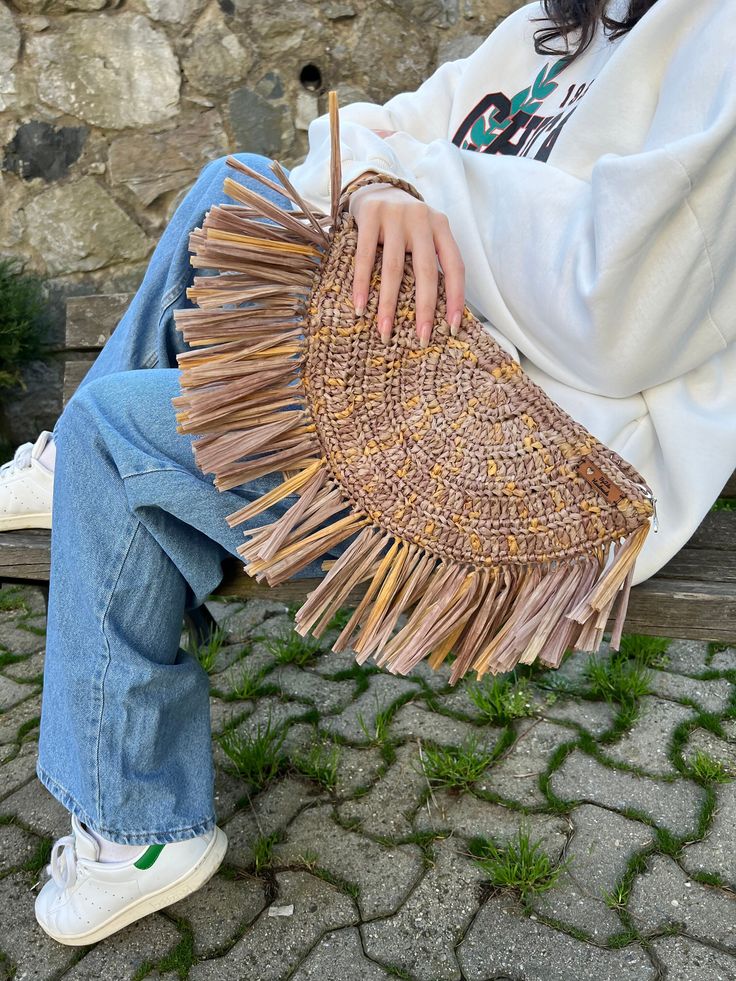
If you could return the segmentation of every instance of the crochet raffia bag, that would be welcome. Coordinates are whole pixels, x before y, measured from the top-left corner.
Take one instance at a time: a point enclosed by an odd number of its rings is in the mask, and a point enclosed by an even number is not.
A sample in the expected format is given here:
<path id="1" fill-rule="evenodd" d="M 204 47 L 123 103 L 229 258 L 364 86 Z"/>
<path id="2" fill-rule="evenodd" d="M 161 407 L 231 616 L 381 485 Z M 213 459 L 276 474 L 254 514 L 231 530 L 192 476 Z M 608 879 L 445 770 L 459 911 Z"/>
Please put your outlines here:
<path id="1" fill-rule="evenodd" d="M 298 499 L 276 522 L 243 531 L 248 540 L 239 547 L 248 574 L 276 586 L 350 536 L 355 536 L 296 612 L 297 632 L 319 636 L 353 589 L 365 583 L 365 593 L 331 650 L 353 648 L 359 662 L 371 657 L 392 672 L 406 674 L 426 656 L 434 669 L 452 652 L 452 683 L 469 671 L 502 673 L 520 662 L 558 666 L 566 649 L 596 651 L 618 598 L 610 646 L 618 650 L 636 558 L 649 531 L 655 498 L 635 468 L 590 434 L 531 380 L 466 307 L 456 337 L 448 327 L 442 271 L 430 345 L 422 350 L 415 329 L 415 288 L 411 257 L 407 254 L 392 336 L 383 343 L 376 326 L 382 248 L 378 246 L 365 312 L 356 317 L 351 295 L 358 226 L 347 209 L 351 192 L 367 183 L 386 180 L 421 198 L 415 188 L 388 174 L 364 174 L 342 192 L 337 94 L 330 92 L 332 214 L 326 216 L 303 201 L 276 160 L 270 165 L 279 185 L 230 156 L 227 164 L 287 196 L 296 207 L 287 211 L 228 177 L 223 190 L 239 203 L 213 206 L 190 236 L 191 263 L 217 273 L 196 278 L 186 294 L 198 307 L 175 311 L 176 325 L 192 349 L 178 355 L 181 394 L 173 399 L 179 432 L 199 436 L 191 442 L 197 466 L 223 491 L 274 471 L 284 476 L 277 488 L 227 517 L 232 528 L 292 494 Z"/>

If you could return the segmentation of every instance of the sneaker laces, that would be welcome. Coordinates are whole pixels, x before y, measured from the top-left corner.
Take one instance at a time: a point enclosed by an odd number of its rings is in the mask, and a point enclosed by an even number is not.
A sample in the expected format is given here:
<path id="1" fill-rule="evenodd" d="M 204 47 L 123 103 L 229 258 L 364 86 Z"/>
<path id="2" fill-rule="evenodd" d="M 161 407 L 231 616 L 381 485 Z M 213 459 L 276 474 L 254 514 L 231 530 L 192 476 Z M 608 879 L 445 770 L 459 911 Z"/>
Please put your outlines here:
<path id="1" fill-rule="evenodd" d="M 76 882 L 77 874 L 77 860 L 75 836 L 71 834 L 60 838 L 53 844 L 50 857 L 50 862 L 46 868 L 47 873 L 51 876 L 58 887 L 63 890 L 68 888 Z"/>
<path id="2" fill-rule="evenodd" d="M 17 470 L 28 469 L 31 465 L 31 455 L 34 444 L 33 442 L 27 442 L 20 445 L 16 450 L 12 459 L 0 465 L 0 475 L 7 476 Z"/>

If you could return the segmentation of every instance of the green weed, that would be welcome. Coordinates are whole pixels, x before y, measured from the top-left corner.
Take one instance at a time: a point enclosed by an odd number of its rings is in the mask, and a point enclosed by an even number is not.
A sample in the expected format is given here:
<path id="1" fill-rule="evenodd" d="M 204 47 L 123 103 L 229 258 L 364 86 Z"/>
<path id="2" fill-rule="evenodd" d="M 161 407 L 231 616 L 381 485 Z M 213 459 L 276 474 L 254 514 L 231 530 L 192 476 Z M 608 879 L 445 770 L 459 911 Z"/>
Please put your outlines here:
<path id="1" fill-rule="evenodd" d="M 515 838 L 501 846 L 483 838 L 473 838 L 469 844 L 470 852 L 474 856 L 476 863 L 486 874 L 493 885 L 500 888 L 509 888 L 517 891 L 523 901 L 530 896 L 546 891 L 553 886 L 570 861 L 555 864 L 543 850 L 541 839 L 532 842 L 526 828 L 520 828 Z"/>
<path id="2" fill-rule="evenodd" d="M 286 735 L 285 730 L 280 731 L 272 729 L 270 716 L 265 728 L 259 723 L 255 732 L 240 732 L 236 730 L 227 730 L 219 739 L 220 744 L 232 763 L 234 768 L 238 774 L 258 789 L 265 787 L 278 773 L 283 767 L 286 761 L 282 750 L 283 743 Z"/>
<path id="3" fill-rule="evenodd" d="M 514 719 L 531 715 L 532 711 L 528 681 L 524 679 L 515 682 L 511 679 L 485 676 L 481 681 L 468 686 L 467 693 L 486 722 L 506 724 Z"/>
<path id="4" fill-rule="evenodd" d="M 477 737 L 467 740 L 461 747 L 437 747 L 429 745 L 424 746 L 422 755 L 423 771 L 431 786 L 460 789 L 466 789 L 474 783 L 491 763 L 494 757 L 493 753 L 479 747 Z"/>
<path id="5" fill-rule="evenodd" d="M 697 750 L 693 757 L 686 763 L 693 779 L 703 783 L 724 783 L 730 781 L 731 775 L 726 767 L 718 760 L 701 750 Z"/>

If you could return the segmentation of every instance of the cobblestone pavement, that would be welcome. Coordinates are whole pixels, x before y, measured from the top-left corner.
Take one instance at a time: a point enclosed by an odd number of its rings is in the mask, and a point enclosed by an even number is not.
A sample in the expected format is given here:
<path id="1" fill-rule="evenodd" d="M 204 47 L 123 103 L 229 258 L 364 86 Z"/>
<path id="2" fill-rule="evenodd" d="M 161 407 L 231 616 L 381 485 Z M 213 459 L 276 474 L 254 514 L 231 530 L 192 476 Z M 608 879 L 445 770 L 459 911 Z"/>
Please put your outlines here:
<path id="1" fill-rule="evenodd" d="M 404 679 L 328 651 L 338 632 L 334 624 L 314 651 L 291 631 L 290 611 L 277 601 L 207 602 L 224 634 L 197 653 L 211 678 L 213 743 L 217 767 L 218 820 L 230 839 L 224 866 L 202 890 L 97 945 L 76 950 L 47 939 L 33 918 L 34 889 L 54 838 L 69 831 L 68 815 L 34 777 L 45 635 L 44 604 L 39 590 L 4 586 L 0 599 L 0 979 L 243 979 L 247 981 L 375 981 L 399 977 L 419 981 L 736 981 L 736 700 L 736 648 L 677 640 L 653 645 L 627 635 L 620 656 L 602 646 L 590 667 L 588 654 L 570 654 L 557 672 L 527 668 L 507 685 L 478 684 L 470 678 L 451 689 L 445 670 L 422 669 Z"/>

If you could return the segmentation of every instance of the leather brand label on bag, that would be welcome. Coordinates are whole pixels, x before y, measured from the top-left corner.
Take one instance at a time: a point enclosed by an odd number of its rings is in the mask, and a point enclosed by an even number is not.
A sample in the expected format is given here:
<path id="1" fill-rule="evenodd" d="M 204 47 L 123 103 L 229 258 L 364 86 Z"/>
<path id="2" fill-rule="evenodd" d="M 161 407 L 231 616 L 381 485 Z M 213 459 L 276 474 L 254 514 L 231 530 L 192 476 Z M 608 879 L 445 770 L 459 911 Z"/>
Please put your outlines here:
<path id="1" fill-rule="evenodd" d="M 582 460 L 577 469 L 577 473 L 583 477 L 607 499 L 609 503 L 616 503 L 623 497 L 623 493 L 601 470 L 595 463 L 586 460 Z"/>

